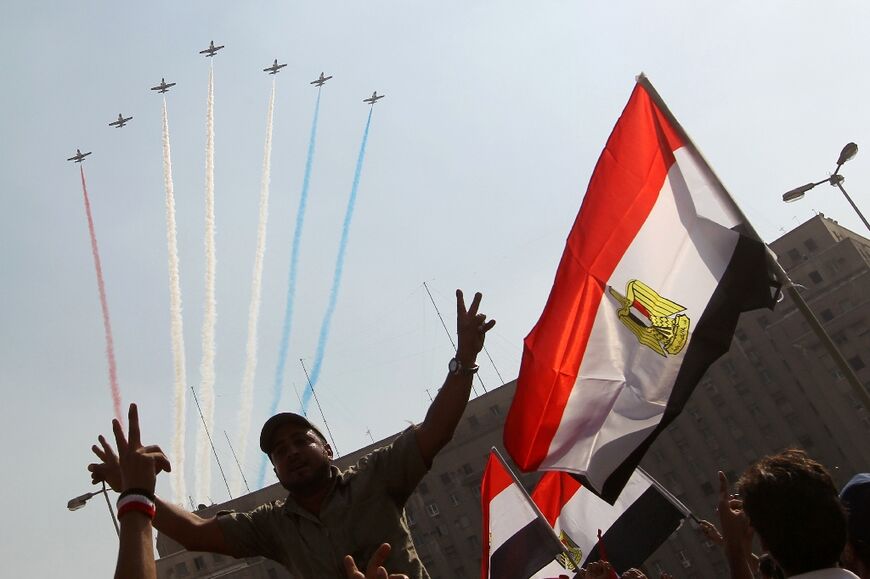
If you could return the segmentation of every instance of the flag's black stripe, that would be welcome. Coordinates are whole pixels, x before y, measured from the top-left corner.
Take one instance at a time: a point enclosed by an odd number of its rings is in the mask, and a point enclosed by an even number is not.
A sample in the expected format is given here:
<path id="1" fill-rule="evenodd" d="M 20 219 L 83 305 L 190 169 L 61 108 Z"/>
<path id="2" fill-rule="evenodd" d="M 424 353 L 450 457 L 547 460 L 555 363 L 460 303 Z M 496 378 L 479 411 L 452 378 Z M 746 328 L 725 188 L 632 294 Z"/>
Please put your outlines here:
<path id="1" fill-rule="evenodd" d="M 489 564 L 490 576 L 499 579 L 527 579 L 555 559 L 561 551 L 559 543 L 555 537 L 552 530 L 544 520 L 536 518 L 512 536 L 492 553 Z"/>
<path id="2" fill-rule="evenodd" d="M 640 567 L 644 562 L 678 527 L 684 515 L 654 487 L 650 487 L 605 531 L 602 539 L 606 555 L 619 574 L 633 567 Z M 600 560 L 599 550 L 597 545 L 585 556 L 584 563 Z"/>
<path id="3" fill-rule="evenodd" d="M 614 502 L 652 443 L 663 430 L 679 415 L 695 387 L 711 364 L 729 350 L 740 313 L 763 307 L 772 308 L 775 302 L 771 289 L 776 285 L 761 272 L 767 272 L 767 258 L 765 245 L 741 234 L 729 263 L 706 308 L 697 323 L 660 422 L 654 430 L 621 464 L 606 480 L 600 496 L 610 504 Z M 583 478 L 579 477 L 584 486 L 595 488 Z"/>

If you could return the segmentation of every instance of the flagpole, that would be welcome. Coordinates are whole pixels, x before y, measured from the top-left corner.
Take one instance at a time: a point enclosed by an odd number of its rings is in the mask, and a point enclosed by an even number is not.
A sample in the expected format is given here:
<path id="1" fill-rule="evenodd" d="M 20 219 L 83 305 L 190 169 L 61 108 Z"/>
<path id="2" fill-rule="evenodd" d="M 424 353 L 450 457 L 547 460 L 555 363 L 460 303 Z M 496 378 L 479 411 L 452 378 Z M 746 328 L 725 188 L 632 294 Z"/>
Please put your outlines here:
<path id="1" fill-rule="evenodd" d="M 719 186 L 741 219 L 750 236 L 763 244 L 767 250 L 768 261 L 777 279 L 785 288 L 798 309 L 802 313 L 809 325 L 861 400 L 866 409 L 870 411 L 870 395 L 820 322 L 796 288 L 794 284 L 769 247 L 765 244 L 711 167 L 687 133 L 668 108 L 645 74 L 641 72 L 636 78 L 636 82 L 643 87 L 654 103 L 681 138 L 686 146 L 691 149 Z"/>
<path id="2" fill-rule="evenodd" d="M 638 467 L 637 470 L 643 476 L 648 479 L 653 486 L 676 508 L 686 516 L 690 518 L 695 522 L 700 524 L 700 519 L 681 501 L 666 488 L 642 468 Z"/>
<path id="3" fill-rule="evenodd" d="M 497 458 L 503 467 L 510 475 L 512 479 L 534 511 L 537 517 L 544 522 L 562 551 L 575 567 L 575 572 L 579 572 L 581 568 L 580 563 L 576 561 L 571 553 L 562 542 L 552 527 L 517 477 L 513 470 L 507 463 L 496 446 L 492 446 L 491 450 Z"/>

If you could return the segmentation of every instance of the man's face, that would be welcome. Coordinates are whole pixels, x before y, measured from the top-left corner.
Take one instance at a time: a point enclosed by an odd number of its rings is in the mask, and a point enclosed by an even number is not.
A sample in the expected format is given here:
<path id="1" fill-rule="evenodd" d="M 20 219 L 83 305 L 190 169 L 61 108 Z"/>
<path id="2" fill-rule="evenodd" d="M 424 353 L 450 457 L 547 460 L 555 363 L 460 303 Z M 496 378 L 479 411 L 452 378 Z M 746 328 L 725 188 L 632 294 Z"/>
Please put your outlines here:
<path id="1" fill-rule="evenodd" d="M 303 425 L 288 423 L 279 427 L 273 435 L 270 458 L 277 476 L 283 487 L 292 493 L 304 496 L 318 491 L 329 482 L 329 469 L 332 456 L 332 451 L 313 430 Z"/>

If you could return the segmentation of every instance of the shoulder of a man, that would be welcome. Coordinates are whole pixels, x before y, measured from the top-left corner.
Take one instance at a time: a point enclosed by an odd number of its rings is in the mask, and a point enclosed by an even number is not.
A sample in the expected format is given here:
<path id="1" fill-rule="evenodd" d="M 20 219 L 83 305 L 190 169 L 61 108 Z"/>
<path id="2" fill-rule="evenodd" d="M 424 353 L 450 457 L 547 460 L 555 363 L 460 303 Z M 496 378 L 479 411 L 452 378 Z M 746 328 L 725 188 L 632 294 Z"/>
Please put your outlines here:
<path id="1" fill-rule="evenodd" d="M 790 576 L 794 579 L 859 579 L 858 576 L 845 569 L 837 567 L 833 567 Z"/>
<path id="2" fill-rule="evenodd" d="M 225 511 L 217 513 L 217 519 L 223 533 L 227 545 L 237 557 L 263 556 L 275 559 L 278 548 L 277 538 L 279 533 L 279 523 L 281 519 L 284 504 L 284 500 L 274 500 L 247 512 Z"/>
<path id="3" fill-rule="evenodd" d="M 389 444 L 376 449 L 359 459 L 357 463 L 346 471 L 345 476 L 349 479 L 357 477 L 367 478 L 380 483 L 398 504 L 404 504 L 418 484 L 428 471 L 417 442 L 415 433 L 416 427 L 412 426 L 405 430 Z"/>

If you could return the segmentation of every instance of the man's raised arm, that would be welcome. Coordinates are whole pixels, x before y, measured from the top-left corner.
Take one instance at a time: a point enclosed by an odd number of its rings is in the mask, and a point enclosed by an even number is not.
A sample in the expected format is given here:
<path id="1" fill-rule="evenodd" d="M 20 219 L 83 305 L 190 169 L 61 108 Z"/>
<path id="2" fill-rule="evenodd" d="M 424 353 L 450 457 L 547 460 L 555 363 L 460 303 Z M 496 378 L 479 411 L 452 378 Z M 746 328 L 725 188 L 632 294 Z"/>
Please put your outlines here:
<path id="1" fill-rule="evenodd" d="M 474 375 L 477 370 L 476 361 L 478 353 L 482 350 L 486 334 L 495 324 L 495 320 L 486 321 L 486 316 L 478 311 L 482 296 L 480 292 L 476 293 L 470 306 L 466 309 L 462 291 L 457 289 L 457 335 L 458 343 L 456 357 L 451 362 L 447 377 L 429 409 L 423 422 L 416 430 L 416 439 L 424 460 L 429 467 L 435 456 L 451 439 L 468 402 Z"/>

